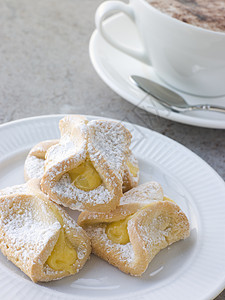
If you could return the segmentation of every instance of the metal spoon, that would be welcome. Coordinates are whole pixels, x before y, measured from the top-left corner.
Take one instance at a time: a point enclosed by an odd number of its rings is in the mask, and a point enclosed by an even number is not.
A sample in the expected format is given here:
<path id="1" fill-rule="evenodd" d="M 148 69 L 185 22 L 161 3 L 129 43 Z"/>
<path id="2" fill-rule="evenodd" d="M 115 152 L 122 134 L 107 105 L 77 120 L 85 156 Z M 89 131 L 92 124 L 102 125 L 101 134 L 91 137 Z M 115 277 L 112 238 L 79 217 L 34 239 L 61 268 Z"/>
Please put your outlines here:
<path id="1" fill-rule="evenodd" d="M 157 83 L 145 78 L 138 76 L 134 75 L 130 76 L 133 82 L 140 88 L 157 99 L 159 103 L 177 113 L 182 112 L 197 110 L 210 111 L 225 113 L 225 107 L 206 104 L 192 105 L 188 105 L 184 99 L 183 98 L 183 97 L 171 90 Z"/>

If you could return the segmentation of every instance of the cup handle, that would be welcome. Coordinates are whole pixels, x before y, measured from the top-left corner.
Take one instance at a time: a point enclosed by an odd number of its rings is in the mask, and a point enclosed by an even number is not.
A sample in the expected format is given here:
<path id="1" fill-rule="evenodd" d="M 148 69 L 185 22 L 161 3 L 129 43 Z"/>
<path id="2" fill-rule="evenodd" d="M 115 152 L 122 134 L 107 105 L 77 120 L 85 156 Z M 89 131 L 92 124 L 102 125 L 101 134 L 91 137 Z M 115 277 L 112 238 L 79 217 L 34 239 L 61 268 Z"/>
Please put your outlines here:
<path id="1" fill-rule="evenodd" d="M 96 12 L 95 19 L 96 27 L 99 32 L 106 41 L 114 47 L 119 50 L 145 63 L 149 63 L 145 50 L 139 51 L 141 50 L 134 50 L 125 46 L 124 46 L 109 36 L 103 27 L 103 21 L 108 17 L 112 15 L 112 13 L 118 12 L 122 12 L 125 13 L 135 24 L 135 19 L 133 10 L 131 6 L 120 1 L 106 1 L 108 2 L 103 2 L 98 8 Z"/>

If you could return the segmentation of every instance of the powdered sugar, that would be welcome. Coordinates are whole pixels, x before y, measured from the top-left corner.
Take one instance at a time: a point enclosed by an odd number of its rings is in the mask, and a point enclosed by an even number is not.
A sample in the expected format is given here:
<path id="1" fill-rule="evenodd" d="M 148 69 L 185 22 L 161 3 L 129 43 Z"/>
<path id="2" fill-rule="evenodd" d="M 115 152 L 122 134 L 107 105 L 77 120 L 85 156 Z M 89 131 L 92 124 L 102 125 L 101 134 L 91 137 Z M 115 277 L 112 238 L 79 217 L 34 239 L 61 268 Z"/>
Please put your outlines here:
<path id="1" fill-rule="evenodd" d="M 95 202 L 93 203 L 103 204 L 107 203 L 112 196 L 109 190 L 106 189 L 102 183 L 100 186 L 93 190 L 89 191 L 84 191 L 79 189 L 74 185 L 71 182 L 69 175 L 66 172 L 61 178 L 55 185 L 52 189 L 53 192 L 62 197 L 72 198 L 73 199 L 79 202 L 84 203 L 90 203 Z"/>
<path id="2" fill-rule="evenodd" d="M 97 121 L 90 121 L 88 124 L 90 135 L 90 141 L 88 144 L 88 150 L 91 156 L 96 150 L 105 159 L 113 170 L 121 177 L 123 173 L 126 155 L 128 154 L 128 150 L 130 145 L 130 138 L 125 138 L 126 135 L 129 136 L 128 132 L 123 125 L 118 122 L 107 122 L 99 120 Z M 93 156 L 94 160 L 96 157 Z"/>
<path id="3" fill-rule="evenodd" d="M 119 259 L 124 262 L 129 263 L 127 264 L 132 263 L 132 262 L 134 258 L 134 254 L 132 245 L 130 242 L 124 245 L 113 243 L 108 237 L 105 231 L 106 227 L 105 223 L 100 225 L 101 226 L 89 226 L 85 228 L 86 231 L 90 238 L 91 238 L 92 242 L 96 240 L 98 244 L 103 246 L 102 247 L 106 253 L 112 252 L 112 250 L 115 254 L 115 252 L 119 253 Z"/>
<path id="4" fill-rule="evenodd" d="M 44 174 L 44 169 L 45 161 L 46 160 L 42 159 L 35 157 L 37 156 L 29 155 L 26 160 L 25 163 L 25 169 L 27 176 L 31 179 L 36 178 L 40 179 L 42 178 Z"/>
<path id="5" fill-rule="evenodd" d="M 57 163 L 67 159 L 73 156 L 75 151 L 76 153 L 77 151 L 77 145 L 75 145 L 72 141 L 68 141 L 65 143 L 60 143 L 54 146 L 50 147 L 48 151 L 46 156 L 47 162 L 47 168 L 49 168 L 53 166 Z"/>
<path id="6" fill-rule="evenodd" d="M 138 163 L 136 158 L 132 152 L 130 150 L 130 154 L 128 159 L 130 163 L 134 165 L 134 166 L 138 166 Z"/>
<path id="7" fill-rule="evenodd" d="M 123 197 L 120 200 L 120 204 L 137 203 L 149 203 L 152 201 L 162 201 L 164 196 L 162 188 L 160 184 L 156 182 L 148 182 L 136 187 L 129 191 L 125 193 Z"/>
<path id="8" fill-rule="evenodd" d="M 163 248 L 167 246 L 168 245 L 167 240 L 167 238 L 171 231 L 171 227 L 166 228 L 162 228 L 161 224 L 165 224 L 166 218 L 168 217 L 164 216 L 163 220 L 159 218 L 152 219 L 151 226 L 143 226 L 140 224 L 138 224 L 138 230 L 144 242 L 146 249 L 149 253 L 156 247 Z"/>
<path id="9" fill-rule="evenodd" d="M 0 226 L 2 235 L 6 237 L 8 244 L 15 255 L 17 257 L 26 264 L 27 260 L 34 259 L 34 257 L 38 256 L 50 239 L 61 227 L 60 223 L 57 221 L 53 222 L 47 218 L 44 222 L 40 217 L 38 211 L 38 206 L 32 198 L 28 198 L 27 201 L 22 202 L 16 197 L 5 198 L 1 203 Z M 34 206 L 36 206 L 37 211 L 34 211 Z M 39 209 L 41 209 L 40 205 Z"/>
<path id="10" fill-rule="evenodd" d="M 16 194 L 25 193 L 26 191 L 26 184 L 21 184 L 23 185 L 16 185 L 12 187 L 8 187 L 4 189 L 0 190 L 0 197 L 3 196 L 7 195 Z"/>

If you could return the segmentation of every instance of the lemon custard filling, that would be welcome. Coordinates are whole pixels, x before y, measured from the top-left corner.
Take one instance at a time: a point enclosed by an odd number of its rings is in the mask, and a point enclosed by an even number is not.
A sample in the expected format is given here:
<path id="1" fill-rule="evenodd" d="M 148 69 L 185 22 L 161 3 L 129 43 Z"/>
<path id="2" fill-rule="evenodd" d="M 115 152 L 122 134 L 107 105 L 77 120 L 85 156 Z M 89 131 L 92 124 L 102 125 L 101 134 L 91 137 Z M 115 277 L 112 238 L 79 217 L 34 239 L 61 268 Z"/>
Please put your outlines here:
<path id="1" fill-rule="evenodd" d="M 63 227 L 61 227 L 58 239 L 51 254 L 48 258 L 46 262 L 53 270 L 60 271 L 67 271 L 72 274 L 74 268 L 73 266 L 77 259 L 77 253 L 76 251 L 66 236 L 65 229 L 64 231 L 63 225 L 64 225 L 62 217 L 58 210 L 55 206 L 51 205 L 51 208 L 57 219 L 61 225 Z"/>
<path id="2" fill-rule="evenodd" d="M 127 228 L 128 221 L 132 218 L 133 215 L 131 215 L 122 220 L 109 223 L 106 227 L 106 233 L 108 238 L 115 243 L 117 243 L 123 245 L 124 245 L 130 242 L 129 236 Z"/>
<path id="3" fill-rule="evenodd" d="M 73 184 L 79 189 L 86 191 L 94 190 L 95 189 L 102 184 L 102 180 L 92 163 L 88 158 L 87 160 L 80 165 L 76 168 L 71 170 L 68 172 L 72 183 Z"/>

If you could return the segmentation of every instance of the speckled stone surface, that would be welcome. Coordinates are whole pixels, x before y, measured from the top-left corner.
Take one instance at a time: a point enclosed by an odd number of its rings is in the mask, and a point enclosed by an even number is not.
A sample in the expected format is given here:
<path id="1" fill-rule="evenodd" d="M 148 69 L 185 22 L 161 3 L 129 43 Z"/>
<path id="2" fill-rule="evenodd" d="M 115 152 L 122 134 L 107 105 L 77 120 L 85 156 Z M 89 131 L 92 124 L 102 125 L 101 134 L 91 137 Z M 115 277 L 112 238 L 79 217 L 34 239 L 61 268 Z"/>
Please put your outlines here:
<path id="1" fill-rule="evenodd" d="M 201 128 L 175 123 L 147 113 L 125 101 L 102 82 L 93 68 L 89 59 L 88 48 L 89 39 L 94 29 L 94 14 L 97 7 L 102 1 L 97 0 L 0 0 L 0 123 L 22 118 L 40 115 L 64 113 L 74 113 L 95 115 L 129 120 L 131 122 L 150 128 L 179 142 L 197 154 L 216 170 L 223 179 L 225 179 L 225 131 Z M 223 292 L 216 300 L 225 299 L 225 292 Z"/>

